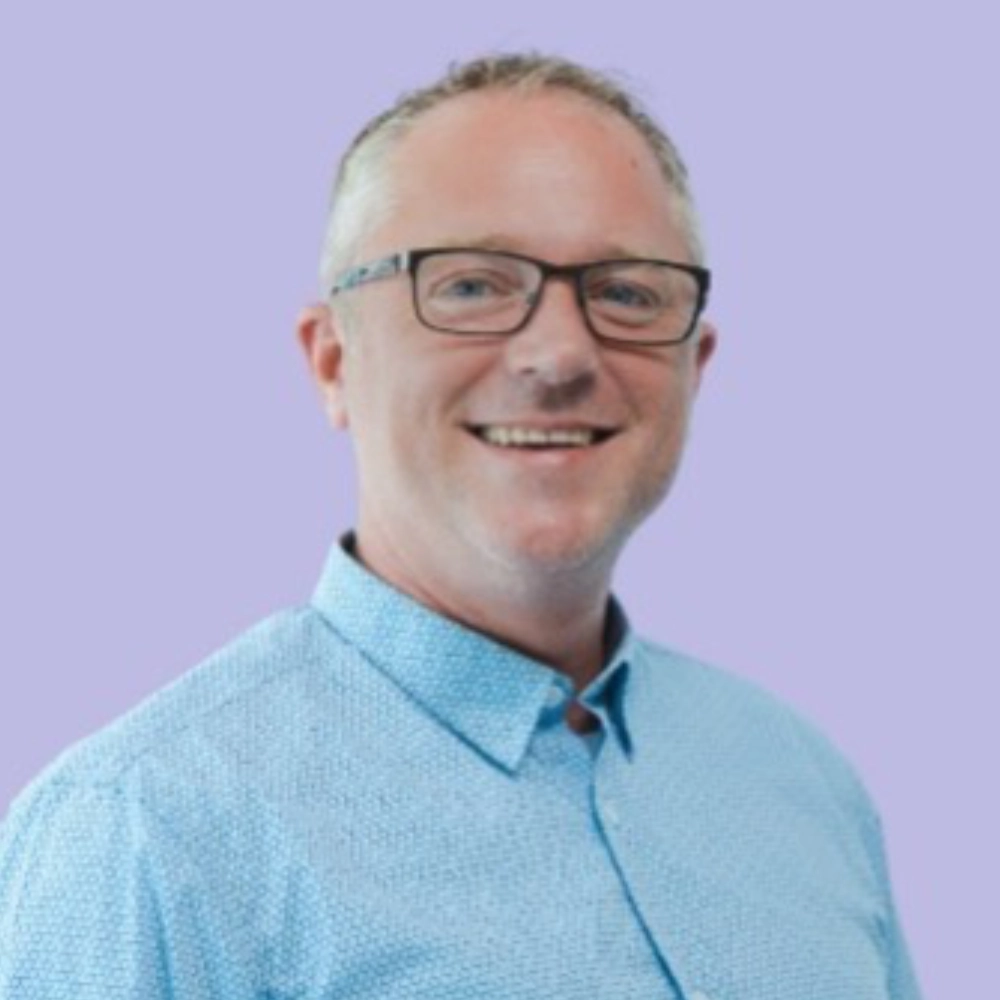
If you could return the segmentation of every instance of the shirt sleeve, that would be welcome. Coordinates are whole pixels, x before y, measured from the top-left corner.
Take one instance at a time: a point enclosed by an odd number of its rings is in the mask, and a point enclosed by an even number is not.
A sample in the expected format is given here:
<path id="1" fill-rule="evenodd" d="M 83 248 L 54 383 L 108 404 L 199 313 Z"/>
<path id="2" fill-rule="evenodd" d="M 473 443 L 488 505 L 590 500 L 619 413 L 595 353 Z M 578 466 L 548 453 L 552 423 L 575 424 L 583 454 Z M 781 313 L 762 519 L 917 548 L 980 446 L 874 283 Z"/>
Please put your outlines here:
<path id="1" fill-rule="evenodd" d="M 221 950 L 212 914 L 199 907 L 198 871 L 186 857 L 171 856 L 171 844 L 151 820 L 141 797 L 115 786 L 65 787 L 53 782 L 31 791 L 13 807 L 0 831 L 0 1000 L 209 1000 L 245 1000 L 253 995 L 238 962 L 230 962 Z"/>
<path id="2" fill-rule="evenodd" d="M 869 851 L 872 856 L 881 881 L 885 898 L 885 921 L 882 929 L 885 954 L 888 995 L 892 1000 L 922 1000 L 922 996 L 894 902 L 881 822 L 873 807 L 868 828 Z"/>
<path id="3" fill-rule="evenodd" d="M 805 732 L 810 736 L 806 744 L 825 775 L 836 798 L 844 807 L 844 815 L 849 818 L 850 840 L 860 848 L 878 905 L 877 922 L 873 929 L 881 953 L 885 996 L 890 1000 L 922 1000 L 922 995 L 913 966 L 895 903 L 885 845 L 885 839 L 879 811 L 867 788 L 853 767 L 827 739 L 810 725 Z"/>

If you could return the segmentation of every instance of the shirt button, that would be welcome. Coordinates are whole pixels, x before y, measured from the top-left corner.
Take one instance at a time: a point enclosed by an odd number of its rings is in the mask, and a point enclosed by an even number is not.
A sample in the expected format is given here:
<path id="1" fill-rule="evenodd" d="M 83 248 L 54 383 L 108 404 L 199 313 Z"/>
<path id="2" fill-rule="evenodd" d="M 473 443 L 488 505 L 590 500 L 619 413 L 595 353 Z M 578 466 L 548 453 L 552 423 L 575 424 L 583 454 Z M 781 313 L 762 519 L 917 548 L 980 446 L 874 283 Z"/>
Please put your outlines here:
<path id="1" fill-rule="evenodd" d="M 619 827 L 621 821 L 619 812 L 614 802 L 608 801 L 603 802 L 603 817 L 606 823 L 612 827 Z M 697 1000 L 697 998 L 692 998 L 692 1000 Z"/>
<path id="2" fill-rule="evenodd" d="M 695 990 L 689 995 L 689 1000 L 711 1000 L 708 994 L 704 992 L 699 990 Z"/>
<path id="3" fill-rule="evenodd" d="M 549 709 L 557 709 L 564 706 L 566 699 L 566 693 L 557 685 L 553 685 L 549 690 L 546 696 L 546 704 Z"/>

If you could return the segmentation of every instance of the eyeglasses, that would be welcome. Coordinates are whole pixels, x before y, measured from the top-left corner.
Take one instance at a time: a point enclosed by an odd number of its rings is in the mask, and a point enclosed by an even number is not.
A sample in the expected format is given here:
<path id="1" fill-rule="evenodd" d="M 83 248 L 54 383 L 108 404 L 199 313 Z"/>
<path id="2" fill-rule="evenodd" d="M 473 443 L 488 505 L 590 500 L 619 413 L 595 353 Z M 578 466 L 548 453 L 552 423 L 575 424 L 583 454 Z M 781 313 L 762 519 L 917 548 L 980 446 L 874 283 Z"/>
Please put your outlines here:
<path id="1" fill-rule="evenodd" d="M 687 339 L 694 331 L 709 294 L 710 271 L 695 265 L 655 259 L 619 259 L 560 266 L 512 252 L 461 248 L 431 249 L 407 250 L 345 271 L 336 278 L 329 294 L 338 295 L 365 284 L 406 272 L 411 276 L 414 308 L 419 321 L 434 331 L 458 335 L 514 334 L 527 326 L 540 303 L 545 282 L 553 276 L 571 281 L 590 332 L 600 340 L 650 346 L 677 344 Z"/>

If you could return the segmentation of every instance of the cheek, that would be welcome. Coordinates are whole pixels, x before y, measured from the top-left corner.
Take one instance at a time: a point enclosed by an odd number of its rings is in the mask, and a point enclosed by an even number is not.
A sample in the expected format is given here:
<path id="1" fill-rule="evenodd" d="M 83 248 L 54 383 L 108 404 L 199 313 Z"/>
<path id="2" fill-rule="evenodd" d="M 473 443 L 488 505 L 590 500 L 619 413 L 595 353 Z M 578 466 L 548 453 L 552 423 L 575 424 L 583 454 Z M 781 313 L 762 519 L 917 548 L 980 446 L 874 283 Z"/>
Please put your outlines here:
<path id="1" fill-rule="evenodd" d="M 647 456 L 653 478 L 670 478 L 682 452 L 688 428 L 693 394 L 689 381 L 681 377 L 675 377 L 663 381 L 645 395 L 642 401 L 647 434 Z"/>
<path id="2" fill-rule="evenodd" d="M 649 426 L 657 425 L 661 428 L 668 428 L 685 418 L 694 390 L 694 369 L 683 355 L 675 353 L 649 356 L 625 357 L 615 366 L 612 373 L 619 391 L 628 404 L 634 419 Z"/>
<path id="3" fill-rule="evenodd" d="M 442 467 L 461 440 L 463 434 L 457 401 L 464 398 L 462 372 L 458 371 L 447 354 L 440 356 L 431 344 L 432 351 L 414 351 L 407 345 L 395 350 L 367 350 L 356 369 L 350 392 L 351 425 L 359 460 L 379 469 L 380 475 L 428 478 L 434 469 Z M 423 490 L 430 484 L 416 482 L 413 487 Z"/>

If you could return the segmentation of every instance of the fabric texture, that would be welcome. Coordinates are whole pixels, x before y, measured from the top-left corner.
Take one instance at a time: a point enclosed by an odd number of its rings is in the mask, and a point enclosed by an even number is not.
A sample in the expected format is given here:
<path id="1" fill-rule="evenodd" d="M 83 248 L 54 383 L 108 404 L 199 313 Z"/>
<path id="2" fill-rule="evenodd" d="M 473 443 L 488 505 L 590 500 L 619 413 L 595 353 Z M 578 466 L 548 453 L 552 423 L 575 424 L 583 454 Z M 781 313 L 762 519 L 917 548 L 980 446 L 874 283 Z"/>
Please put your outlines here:
<path id="1" fill-rule="evenodd" d="M 374 578 L 337 545 L 309 606 L 277 613 L 119 721 L 70 750 L 16 800 L 0 829 L 0 999 L 13 1000 L 334 1000 L 663 998 L 671 1000 L 916 1000 L 918 993 L 892 905 L 877 816 L 853 772 L 823 738 L 786 708 L 748 683 L 637 637 L 618 616 L 620 637 L 605 669 L 581 697 L 602 723 L 600 736 L 581 740 L 562 720 L 571 687 L 563 675 L 433 613 Z"/>

